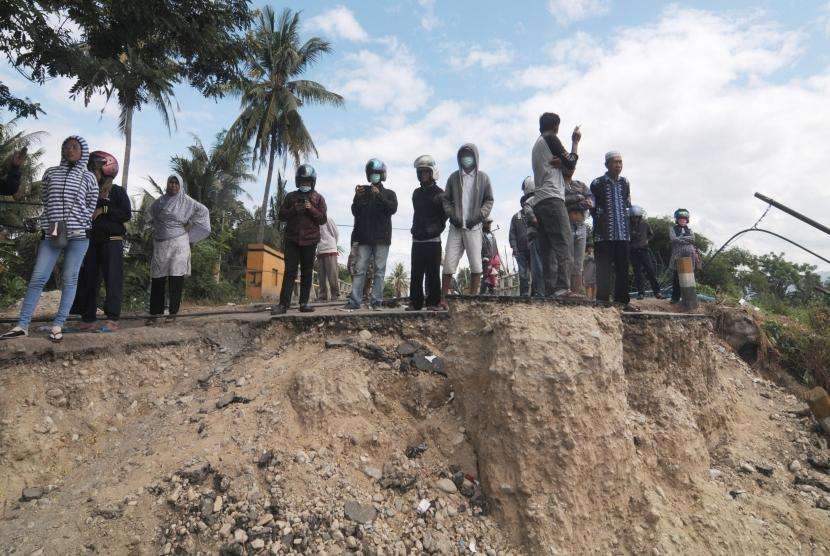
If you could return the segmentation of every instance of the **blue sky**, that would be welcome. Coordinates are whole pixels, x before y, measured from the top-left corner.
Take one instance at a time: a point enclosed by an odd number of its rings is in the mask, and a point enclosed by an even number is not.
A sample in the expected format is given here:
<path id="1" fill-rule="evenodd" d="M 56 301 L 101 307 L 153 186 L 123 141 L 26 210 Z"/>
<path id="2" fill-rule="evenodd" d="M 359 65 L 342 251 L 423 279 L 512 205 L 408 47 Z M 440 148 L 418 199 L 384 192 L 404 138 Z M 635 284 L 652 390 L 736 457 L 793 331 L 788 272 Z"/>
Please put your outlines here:
<path id="1" fill-rule="evenodd" d="M 758 190 L 828 224 L 830 197 L 825 168 L 830 156 L 830 2 L 622 2 L 617 0 L 483 1 L 408 0 L 397 2 L 293 2 L 273 5 L 303 10 L 306 33 L 324 36 L 332 42 L 335 52 L 307 74 L 347 98 L 343 109 L 309 107 L 304 114 L 319 149 L 318 186 L 338 224 L 351 224 L 349 205 L 354 186 L 364 180 L 363 167 L 368 157 L 382 158 L 390 167 L 388 184 L 400 198 L 390 259 L 408 264 L 411 193 L 416 184 L 412 162 L 419 154 L 432 153 L 440 162 L 444 180 L 453 169 L 456 150 L 462 142 L 475 141 L 481 150 L 481 169 L 489 174 L 495 189 L 495 215 L 503 255 L 507 249 L 506 229 L 518 203 L 520 183 L 529 172 L 529 155 L 542 110 L 560 113 L 564 143 L 575 124 L 584 132 L 576 178 L 586 182 L 603 173 L 602 154 L 609 149 L 622 150 L 634 201 L 653 215 L 669 214 L 681 205 L 692 211 L 692 226 L 718 242 L 754 222 L 765 207 L 751 195 Z M 130 188 L 134 194 L 148 176 L 164 179 L 172 155 L 184 152 L 194 133 L 206 143 L 233 120 L 239 107 L 235 99 L 208 100 L 184 85 L 176 91 L 178 129 L 169 134 L 150 107 L 135 116 Z M 8 66 L 0 66 L 0 76 L 12 89 L 42 103 L 47 114 L 20 124 L 27 129 L 51 132 L 44 142 L 47 165 L 57 160 L 58 146 L 65 134 L 81 132 L 93 145 L 123 158 L 123 140 L 117 133 L 114 104 L 103 109 L 103 99 L 94 99 L 90 107 L 67 99 L 68 81 L 56 78 L 46 86 L 30 85 Z M 830 237 L 773 210 L 763 224 L 827 256 L 830 252 Z M 780 241 L 750 235 L 738 243 L 757 252 L 784 251 L 795 260 L 827 266 Z M 261 201 L 265 172 L 249 186 L 252 205 Z M 346 246 L 347 227 L 340 243 Z"/>

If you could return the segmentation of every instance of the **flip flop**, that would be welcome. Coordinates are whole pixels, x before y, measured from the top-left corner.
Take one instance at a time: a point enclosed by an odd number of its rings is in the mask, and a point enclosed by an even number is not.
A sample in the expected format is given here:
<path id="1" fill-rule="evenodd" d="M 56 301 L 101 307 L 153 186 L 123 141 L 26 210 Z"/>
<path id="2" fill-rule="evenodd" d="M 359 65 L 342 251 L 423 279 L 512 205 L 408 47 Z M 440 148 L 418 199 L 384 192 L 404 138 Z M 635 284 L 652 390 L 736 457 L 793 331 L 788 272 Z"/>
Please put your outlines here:
<path id="1" fill-rule="evenodd" d="M 52 326 L 50 329 L 49 340 L 55 343 L 60 343 L 63 339 L 63 332 L 62 327 L 58 326 Z"/>

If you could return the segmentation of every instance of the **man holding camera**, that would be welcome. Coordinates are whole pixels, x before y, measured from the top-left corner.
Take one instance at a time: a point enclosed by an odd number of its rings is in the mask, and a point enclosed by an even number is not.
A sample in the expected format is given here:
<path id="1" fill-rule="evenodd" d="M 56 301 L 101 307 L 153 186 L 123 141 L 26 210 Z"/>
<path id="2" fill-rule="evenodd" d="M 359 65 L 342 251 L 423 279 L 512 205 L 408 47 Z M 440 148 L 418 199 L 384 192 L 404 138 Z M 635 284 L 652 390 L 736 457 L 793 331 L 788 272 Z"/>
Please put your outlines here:
<path id="1" fill-rule="evenodd" d="M 282 202 L 278 214 L 279 220 L 286 223 L 284 241 L 285 273 L 282 284 L 279 305 L 273 307 L 271 313 L 277 315 L 286 313 L 291 302 L 298 263 L 300 267 L 300 312 L 314 312 L 313 308 L 308 304 L 311 290 L 313 268 L 317 245 L 320 240 L 320 226 L 327 222 L 327 209 L 324 197 L 315 191 L 316 181 L 316 171 L 311 165 L 303 164 L 297 168 L 295 176 L 296 191 L 290 192 Z"/>
<path id="2" fill-rule="evenodd" d="M 397 197 L 393 191 L 384 187 L 383 183 L 387 176 L 387 167 L 381 160 L 371 158 L 364 168 L 369 184 L 357 186 L 352 205 L 352 213 L 355 217 L 354 230 L 354 239 L 358 245 L 351 293 L 346 304 L 342 309 L 346 311 L 358 310 L 361 306 L 363 288 L 370 261 L 374 262 L 374 278 L 370 306 L 371 310 L 379 310 L 382 306 L 386 262 L 391 242 L 392 225 L 391 218 L 397 210 Z"/>

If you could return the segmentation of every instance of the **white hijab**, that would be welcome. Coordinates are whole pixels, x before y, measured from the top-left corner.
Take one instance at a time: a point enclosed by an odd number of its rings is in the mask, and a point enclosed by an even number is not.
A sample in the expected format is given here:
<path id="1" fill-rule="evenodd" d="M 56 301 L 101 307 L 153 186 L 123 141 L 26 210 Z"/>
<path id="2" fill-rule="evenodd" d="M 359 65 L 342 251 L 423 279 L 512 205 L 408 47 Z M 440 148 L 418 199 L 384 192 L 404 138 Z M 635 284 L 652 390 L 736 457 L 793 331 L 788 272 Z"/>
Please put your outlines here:
<path id="1" fill-rule="evenodd" d="M 186 184 L 180 176 L 174 174 L 168 177 L 167 182 L 174 178 L 180 183 L 180 191 L 175 195 L 164 194 L 155 200 L 149 210 L 150 221 L 153 225 L 153 238 L 158 241 L 172 239 L 189 233 L 189 243 L 193 244 L 209 236 L 211 230 L 209 210 L 186 194 Z"/>

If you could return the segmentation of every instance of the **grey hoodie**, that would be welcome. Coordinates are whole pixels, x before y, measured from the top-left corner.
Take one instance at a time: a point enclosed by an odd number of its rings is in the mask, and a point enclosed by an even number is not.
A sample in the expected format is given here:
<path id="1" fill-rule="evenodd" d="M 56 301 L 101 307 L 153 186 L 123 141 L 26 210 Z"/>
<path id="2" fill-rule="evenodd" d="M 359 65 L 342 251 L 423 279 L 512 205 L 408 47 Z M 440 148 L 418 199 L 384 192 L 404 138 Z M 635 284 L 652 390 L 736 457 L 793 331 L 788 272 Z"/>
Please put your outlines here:
<path id="1" fill-rule="evenodd" d="M 443 204 L 445 215 L 453 221 L 466 222 L 472 227 L 479 224 L 489 216 L 494 202 L 490 180 L 487 174 L 479 169 L 479 153 L 477 147 L 471 143 L 466 143 L 460 147 L 457 156 L 459 170 L 454 171 L 447 180 Z M 468 148 L 473 152 L 475 163 L 473 201 L 473 207 L 462 207 L 461 167 L 460 158 L 461 152 Z"/>

